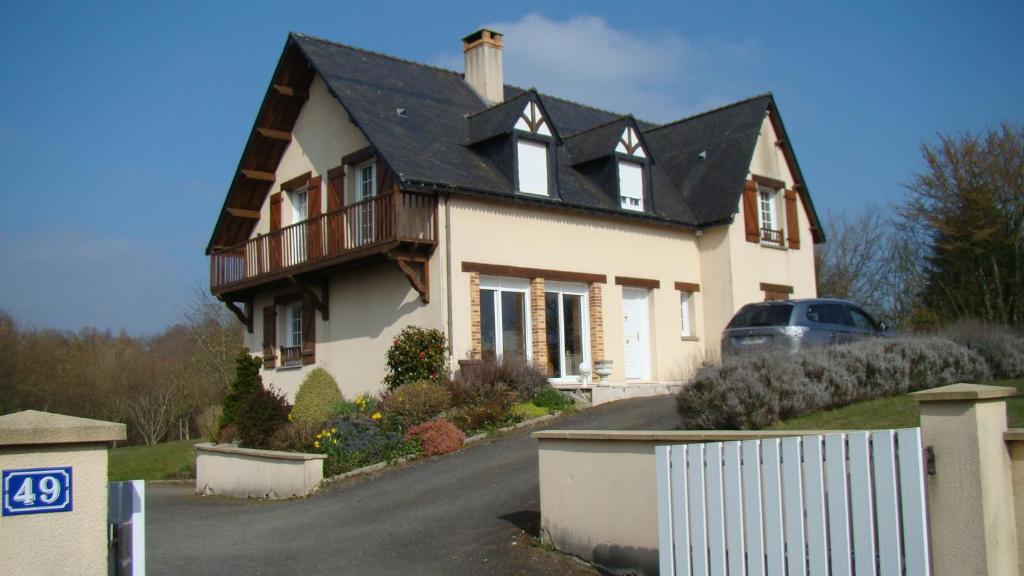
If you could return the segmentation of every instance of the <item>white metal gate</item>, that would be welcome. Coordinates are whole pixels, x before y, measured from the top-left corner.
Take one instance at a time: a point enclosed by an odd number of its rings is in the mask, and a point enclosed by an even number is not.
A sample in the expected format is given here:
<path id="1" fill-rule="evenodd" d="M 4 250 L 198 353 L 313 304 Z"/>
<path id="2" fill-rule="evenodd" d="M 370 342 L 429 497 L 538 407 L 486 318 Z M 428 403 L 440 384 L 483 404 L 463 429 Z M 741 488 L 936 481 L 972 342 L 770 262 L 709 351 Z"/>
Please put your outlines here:
<path id="1" fill-rule="evenodd" d="M 717 575 L 787 575 L 793 576 L 930 575 L 927 538 L 923 458 L 919 428 L 656 447 L 660 572 L 662 576 Z"/>

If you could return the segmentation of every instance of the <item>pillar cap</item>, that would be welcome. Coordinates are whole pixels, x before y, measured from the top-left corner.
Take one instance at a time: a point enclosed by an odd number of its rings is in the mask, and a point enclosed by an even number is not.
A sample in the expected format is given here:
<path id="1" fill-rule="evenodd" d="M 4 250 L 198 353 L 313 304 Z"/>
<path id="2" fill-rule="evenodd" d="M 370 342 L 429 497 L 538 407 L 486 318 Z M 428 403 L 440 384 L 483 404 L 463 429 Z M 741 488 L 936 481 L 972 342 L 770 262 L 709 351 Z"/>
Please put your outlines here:
<path id="1" fill-rule="evenodd" d="M 1017 389 L 1013 387 L 997 386 L 962 383 L 958 383 L 932 389 L 910 393 L 911 398 L 919 403 L 943 401 L 979 401 L 999 399 L 1011 397 L 1017 395 Z"/>
<path id="2" fill-rule="evenodd" d="M 10 414 L 0 417 L 0 446 L 52 444 L 99 443 L 126 440 L 126 428 L 124 424 L 30 410 Z"/>

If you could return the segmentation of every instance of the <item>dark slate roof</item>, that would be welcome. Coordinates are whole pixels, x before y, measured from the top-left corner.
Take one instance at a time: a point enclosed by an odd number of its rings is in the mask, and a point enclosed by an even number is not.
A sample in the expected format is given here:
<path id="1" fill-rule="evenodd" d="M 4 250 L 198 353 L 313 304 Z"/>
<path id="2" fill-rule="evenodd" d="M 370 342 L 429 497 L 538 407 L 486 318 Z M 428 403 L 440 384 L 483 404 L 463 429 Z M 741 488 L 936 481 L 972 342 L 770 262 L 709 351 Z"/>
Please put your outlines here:
<path id="1" fill-rule="evenodd" d="M 564 143 L 569 149 L 569 154 L 574 165 L 585 163 L 598 158 L 612 154 L 625 127 L 631 123 L 628 117 L 620 117 L 604 124 L 585 130 L 564 138 Z"/>
<path id="2" fill-rule="evenodd" d="M 729 219 L 737 209 L 739 195 L 747 175 L 761 126 L 771 101 L 771 95 L 762 95 L 721 108 L 645 131 L 643 135 L 650 147 L 657 151 L 657 159 L 680 189 L 683 200 L 691 206 L 698 221 L 710 223 Z"/>
<path id="3" fill-rule="evenodd" d="M 762 120 L 774 102 L 771 95 L 764 95 L 662 126 L 521 88 L 505 85 L 505 102 L 489 108 L 467 84 L 461 74 L 293 32 L 288 38 L 300 49 L 355 124 L 404 185 L 510 197 L 532 202 L 566 204 L 573 208 L 696 227 L 728 221 L 735 213 Z M 538 102 L 565 145 L 556 146 L 557 198 L 525 198 L 515 193 L 513 180 L 476 144 L 509 132 L 528 98 Z M 591 175 L 572 166 L 599 157 L 609 138 L 617 138 L 626 122 L 634 122 L 641 133 L 651 161 L 652 192 L 650 213 L 632 213 L 619 209 L 617 193 L 611 193 Z M 705 150 L 706 160 L 697 158 Z"/>

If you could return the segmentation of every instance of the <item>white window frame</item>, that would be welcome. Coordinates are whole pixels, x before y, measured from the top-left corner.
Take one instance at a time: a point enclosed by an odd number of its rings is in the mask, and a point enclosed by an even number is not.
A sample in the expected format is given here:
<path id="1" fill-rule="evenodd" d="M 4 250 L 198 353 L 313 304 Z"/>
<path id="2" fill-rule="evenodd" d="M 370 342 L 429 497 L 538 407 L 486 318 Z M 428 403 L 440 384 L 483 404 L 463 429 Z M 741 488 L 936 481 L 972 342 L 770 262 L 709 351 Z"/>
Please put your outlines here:
<path id="1" fill-rule="evenodd" d="M 693 292 L 681 291 L 680 296 L 681 332 L 681 337 L 686 338 L 696 338 L 695 321 L 696 309 Z"/>
<path id="2" fill-rule="evenodd" d="M 304 185 L 288 192 L 289 199 L 292 209 L 292 219 L 291 224 L 298 223 L 308 219 L 308 186 Z M 296 201 L 301 197 L 301 210 L 299 209 L 300 203 Z"/>
<path id="3" fill-rule="evenodd" d="M 530 280 L 515 278 L 480 276 L 479 290 L 493 290 L 494 329 L 495 355 L 500 360 L 503 354 L 502 314 L 500 298 L 501 292 L 514 292 L 523 294 L 524 306 L 524 338 L 525 346 L 524 357 L 527 362 L 532 361 L 532 322 L 530 296 Z M 480 297 L 482 302 L 484 295 L 481 291 Z M 481 303 L 481 314 L 483 313 Z"/>
<path id="4" fill-rule="evenodd" d="M 284 334 L 286 343 L 285 347 L 297 347 L 302 345 L 302 302 L 294 302 L 285 305 L 285 327 Z"/>
<path id="5" fill-rule="evenodd" d="M 516 144 L 517 190 L 521 193 L 543 196 L 550 196 L 550 160 L 549 155 L 550 151 L 548 142 L 529 138 L 517 137 Z M 532 166 L 528 159 L 536 157 L 543 158 L 543 167 Z M 539 155 L 531 154 L 523 154 L 524 149 L 543 153 Z M 534 183 L 543 185 L 542 189 L 535 188 Z M 543 175 L 543 180 L 536 177 L 541 171 Z"/>
<path id="6" fill-rule="evenodd" d="M 581 376 L 564 376 L 565 368 L 562 364 L 565 357 L 564 322 L 564 303 L 561 295 L 566 294 L 581 296 L 581 344 L 583 352 L 581 362 L 590 363 L 591 354 L 589 337 L 590 333 L 589 318 L 589 291 L 587 285 L 583 284 L 568 283 L 551 281 L 545 281 L 545 295 L 550 292 L 558 294 L 558 313 L 559 355 L 556 368 L 558 372 L 558 376 L 553 376 L 548 380 L 553 383 L 581 383 Z"/>
<path id="7" fill-rule="evenodd" d="M 634 211 L 644 211 L 643 199 L 643 195 L 645 172 L 644 164 L 625 160 L 618 160 L 618 177 L 620 206 L 622 209 Z M 639 175 L 639 191 L 628 190 L 624 184 L 626 182 L 623 177 L 624 172 L 633 173 L 634 169 Z"/>
<path id="8" fill-rule="evenodd" d="M 759 234 L 764 242 L 763 231 L 766 229 L 774 231 L 782 229 L 781 221 L 779 217 L 778 203 L 779 191 L 769 187 L 758 185 L 758 212 Z M 774 242 L 769 242 L 772 244 L 778 244 Z"/>
<path id="9" fill-rule="evenodd" d="M 377 196 L 376 176 L 376 163 L 372 160 L 356 166 L 354 171 L 355 183 L 355 201 L 357 202 Z M 368 168 L 370 177 L 368 181 L 363 178 Z M 369 194 L 366 193 L 366 187 L 367 181 L 369 184 Z"/>

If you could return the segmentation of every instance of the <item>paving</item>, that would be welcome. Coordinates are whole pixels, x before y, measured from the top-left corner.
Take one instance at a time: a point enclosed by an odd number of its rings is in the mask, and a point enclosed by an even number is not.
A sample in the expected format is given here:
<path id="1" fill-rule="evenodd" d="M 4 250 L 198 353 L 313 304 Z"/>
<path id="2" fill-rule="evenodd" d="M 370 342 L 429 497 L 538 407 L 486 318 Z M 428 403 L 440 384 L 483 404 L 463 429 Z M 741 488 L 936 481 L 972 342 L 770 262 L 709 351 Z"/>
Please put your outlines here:
<path id="1" fill-rule="evenodd" d="M 419 575 L 539 574 L 577 575 L 598 574 L 586 564 L 535 545 L 539 524 L 539 503 L 536 441 L 528 435 L 537 429 L 675 429 L 677 421 L 671 396 L 629 400 L 601 406 L 474 444 L 455 454 L 421 460 L 335 484 L 306 499 L 285 501 L 242 500 L 193 496 L 191 484 L 151 484 L 147 486 L 147 570 L 152 575 L 298 574 Z"/>

